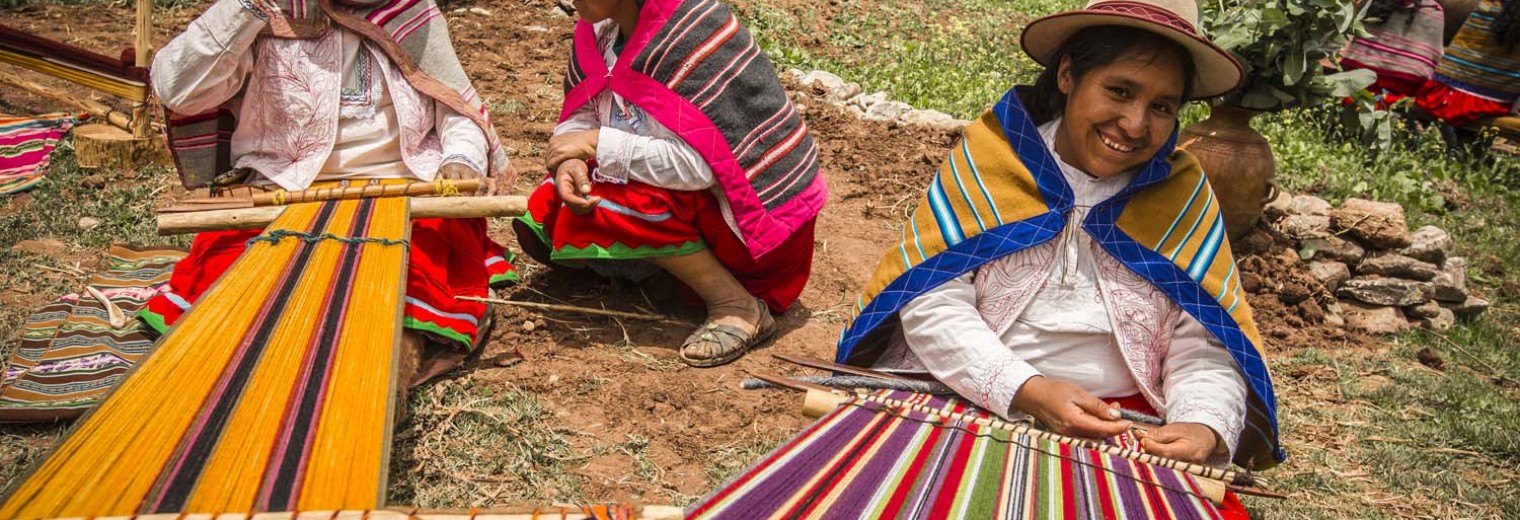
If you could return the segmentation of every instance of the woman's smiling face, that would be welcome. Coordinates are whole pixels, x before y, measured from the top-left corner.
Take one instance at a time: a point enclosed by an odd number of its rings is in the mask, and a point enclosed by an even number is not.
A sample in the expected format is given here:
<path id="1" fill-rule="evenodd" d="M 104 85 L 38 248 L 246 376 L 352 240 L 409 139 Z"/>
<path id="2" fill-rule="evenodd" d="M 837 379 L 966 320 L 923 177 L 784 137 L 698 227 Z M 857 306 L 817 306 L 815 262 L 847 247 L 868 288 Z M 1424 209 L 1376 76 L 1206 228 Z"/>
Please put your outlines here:
<path id="1" fill-rule="evenodd" d="M 1093 68 L 1079 78 L 1071 77 L 1069 56 L 1061 60 L 1058 81 L 1059 89 L 1067 97 L 1061 125 L 1056 137 L 1056 151 L 1065 162 L 1095 177 L 1109 178 L 1142 165 L 1153 157 L 1170 136 L 1177 123 L 1177 112 L 1183 102 L 1184 76 L 1183 58 L 1176 53 L 1152 49 L 1143 49 L 1128 53 L 1113 62 Z"/>

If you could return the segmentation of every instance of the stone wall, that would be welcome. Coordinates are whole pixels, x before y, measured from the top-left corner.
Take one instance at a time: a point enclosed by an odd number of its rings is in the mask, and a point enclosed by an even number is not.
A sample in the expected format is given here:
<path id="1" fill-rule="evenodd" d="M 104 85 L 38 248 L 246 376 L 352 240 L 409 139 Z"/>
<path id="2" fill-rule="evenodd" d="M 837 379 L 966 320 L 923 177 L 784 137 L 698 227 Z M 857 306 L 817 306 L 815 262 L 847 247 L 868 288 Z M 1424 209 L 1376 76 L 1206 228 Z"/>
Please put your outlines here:
<path id="1" fill-rule="evenodd" d="M 1294 240 L 1312 275 L 1339 301 L 1328 310 L 1349 327 L 1371 333 L 1393 333 L 1417 326 L 1439 331 L 1451 328 L 1458 319 L 1469 319 L 1485 312 L 1490 302 L 1469 293 L 1466 286 L 1465 258 L 1451 255 L 1453 240 L 1446 231 L 1431 225 L 1410 231 L 1401 205 L 1352 198 L 1347 200 L 1338 208 L 1315 196 L 1281 193 L 1267 204 L 1263 217 L 1281 233 Z"/>

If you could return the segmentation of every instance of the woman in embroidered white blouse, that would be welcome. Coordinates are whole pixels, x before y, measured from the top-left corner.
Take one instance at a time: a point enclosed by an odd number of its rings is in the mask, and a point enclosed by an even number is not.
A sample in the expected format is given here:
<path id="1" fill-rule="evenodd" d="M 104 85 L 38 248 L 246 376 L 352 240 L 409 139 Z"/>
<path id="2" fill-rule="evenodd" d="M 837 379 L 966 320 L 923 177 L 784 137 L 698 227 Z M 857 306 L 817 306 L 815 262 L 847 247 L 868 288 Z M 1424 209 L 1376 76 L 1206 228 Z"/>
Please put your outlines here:
<path id="1" fill-rule="evenodd" d="M 1167 36 L 1134 27 L 1072 27 L 1063 42 L 1058 42 L 1035 86 L 1022 96 L 1045 147 L 1050 151 L 1075 199 L 1064 229 L 1052 240 L 992 261 L 936 287 L 904 304 L 898 313 L 901 325 L 874 366 L 879 369 L 930 374 L 983 408 L 1014 417 L 1029 415 L 1056 432 L 1101 439 L 1125 432 L 1131 424 L 1119 417 L 1117 401 L 1155 403 L 1164 394 L 1166 425 L 1145 433 L 1141 446 L 1148 451 L 1184 461 L 1227 462 L 1244 423 L 1247 387 L 1231 356 L 1199 322 L 1098 245 L 1082 226 L 1092 207 L 1122 191 L 1161 148 L 1176 129 L 1178 107 L 1197 93 L 1195 77 L 1204 77 L 1189 49 Z M 1025 32 L 1026 50 L 1035 35 Z"/>

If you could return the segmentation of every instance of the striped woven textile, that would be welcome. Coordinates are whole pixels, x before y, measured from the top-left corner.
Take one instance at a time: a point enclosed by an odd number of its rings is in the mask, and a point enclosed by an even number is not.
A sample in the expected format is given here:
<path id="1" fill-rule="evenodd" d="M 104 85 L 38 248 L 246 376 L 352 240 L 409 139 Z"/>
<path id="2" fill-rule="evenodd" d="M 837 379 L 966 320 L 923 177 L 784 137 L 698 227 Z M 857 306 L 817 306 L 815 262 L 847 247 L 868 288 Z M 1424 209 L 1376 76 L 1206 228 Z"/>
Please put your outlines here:
<path id="1" fill-rule="evenodd" d="M 487 173 L 506 185 L 515 184 L 515 173 L 501 145 L 486 108 L 455 53 L 443 13 L 433 0 L 239 0 L 244 6 L 270 21 L 270 30 L 260 37 L 309 38 L 320 36 L 334 24 L 360 35 L 385 54 L 418 92 L 473 120 L 486 136 L 489 150 Z M 166 114 L 168 143 L 183 185 L 191 189 L 204 187 L 233 166 L 230 140 L 236 117 L 235 108 L 229 104 L 198 114 Z"/>
<path id="2" fill-rule="evenodd" d="M 106 270 L 91 277 L 86 284 L 109 299 L 125 319 L 125 326 L 113 326 L 108 308 L 89 292 L 65 295 L 32 315 L 23 325 L 21 342 L 9 359 L 0 388 L 0 422 L 34 422 L 63 420 L 77 417 L 102 399 L 152 347 L 153 339 L 140 321 L 132 318 L 135 312 L 166 285 L 175 263 L 186 254 L 184 250 L 172 248 L 141 248 L 114 244 L 110 250 Z"/>
<path id="3" fill-rule="evenodd" d="M 993 109 L 967 127 L 962 143 L 953 148 L 909 221 L 903 227 L 903 241 L 886 252 L 857 302 L 856 315 L 838 343 L 837 361 L 841 363 L 870 366 L 880 354 L 904 304 L 941 284 L 993 260 L 1050 240 L 1060 233 L 1073 206 L 1073 194 L 1014 90 L 1010 90 Z M 1214 193 L 1195 158 L 1183 151 L 1174 151 L 1176 134 L 1118 195 L 1092 208 L 1082 227 L 1108 253 L 1155 286 L 1208 329 L 1230 351 L 1251 390 L 1247 421 L 1235 460 L 1245 468 L 1269 469 L 1286 456 L 1278 447 L 1275 399 L 1259 336 L 1237 274 Z"/>
<path id="4" fill-rule="evenodd" d="M 953 399 L 893 391 L 882 395 L 945 412 L 932 414 L 857 397 L 845 402 L 689 509 L 688 518 L 918 518 L 1015 519 L 1156 518 L 1203 519 L 1220 517 L 1191 475 L 1084 448 L 1078 448 L 944 415 L 964 412 L 981 419 L 996 418 Z"/>
<path id="5" fill-rule="evenodd" d="M 818 214 L 828 195 L 819 167 L 818 149 L 799 113 L 789 100 L 772 64 L 725 4 L 715 0 L 644 0 L 637 26 L 611 71 L 607 70 L 592 24 L 578 23 L 565 81 L 566 93 L 561 115 L 562 121 L 607 88 L 641 108 L 680 137 L 707 161 L 724 193 L 741 236 L 753 256 L 757 258 L 779 246 Z"/>
<path id="6" fill-rule="evenodd" d="M 1377 73 L 1380 78 L 1389 77 L 1418 85 L 1431 78 L 1443 51 L 1444 12 L 1442 6 L 1435 0 L 1416 0 L 1415 6 L 1410 10 L 1391 13 L 1385 21 L 1365 24 L 1367 36 L 1352 38 L 1343 54 L 1342 63 L 1348 68 L 1368 68 Z"/>
<path id="7" fill-rule="evenodd" d="M 50 456 L 10 490 L 0 510 L 0 518 L 92 517 L 174 512 L 198 513 L 375 509 L 383 505 L 390 429 L 396 392 L 393 370 L 398 345 L 409 223 L 405 197 L 291 205 L 179 323 L 162 338 L 151 355 L 108 398 L 82 419 Z"/>
<path id="8" fill-rule="evenodd" d="M 12 194 L 31 189 L 41 182 L 47 170 L 52 150 L 76 122 L 76 115 L 64 113 L 54 113 L 32 117 L 0 117 L 0 195 Z"/>
<path id="9" fill-rule="evenodd" d="M 99 90 L 127 100 L 141 102 L 147 99 L 148 70 L 144 68 L 137 67 L 124 60 L 103 55 L 71 45 L 41 37 L 0 24 L 0 62 L 9 63 Z"/>
<path id="10" fill-rule="evenodd" d="M 1492 27 L 1495 17 L 1504 9 L 1501 0 L 1481 0 L 1446 49 L 1436 71 L 1435 80 L 1463 91 L 1500 103 L 1511 103 L 1520 97 L 1520 46 L 1508 48 L 1496 41 Z"/>

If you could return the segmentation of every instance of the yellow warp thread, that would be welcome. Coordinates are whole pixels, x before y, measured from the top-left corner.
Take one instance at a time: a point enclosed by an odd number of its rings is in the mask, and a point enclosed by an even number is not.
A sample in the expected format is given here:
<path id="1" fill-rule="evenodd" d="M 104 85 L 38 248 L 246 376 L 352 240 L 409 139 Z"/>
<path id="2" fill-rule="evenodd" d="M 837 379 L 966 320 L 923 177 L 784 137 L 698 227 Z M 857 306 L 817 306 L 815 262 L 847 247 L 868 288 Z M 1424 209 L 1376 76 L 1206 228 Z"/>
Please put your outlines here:
<path id="1" fill-rule="evenodd" d="M 186 512 L 253 511 L 292 396 L 314 336 L 346 247 L 359 248 L 351 289 L 343 297 L 348 313 L 339 325 L 331 373 L 317 415 L 296 508 L 302 510 L 374 509 L 383 505 L 388 433 L 394 396 L 391 372 L 400 335 L 400 317 L 407 248 L 370 242 L 278 240 L 256 242 L 159 343 L 157 350 L 60 444 L 56 451 L 19 485 L 0 509 L 0 518 L 126 516 L 143 512 L 144 500 L 183 439 L 253 324 L 261 304 L 273 296 L 284 270 L 301 247 L 312 247 L 311 257 L 287 301 L 287 311 L 274 322 L 272 334 L 201 473 L 186 502 Z M 396 241 L 410 238 L 405 198 L 375 199 L 367 237 Z M 290 205 L 270 229 L 308 231 L 322 203 Z M 362 200 L 339 201 L 329 225 L 311 232 L 348 236 Z"/>
<path id="2" fill-rule="evenodd" d="M 276 190 L 272 195 L 272 199 L 273 205 L 281 206 L 285 205 L 287 198 L 288 194 L 286 190 L 280 189 L 282 190 Z"/>
<path id="3" fill-rule="evenodd" d="M 458 186 L 452 180 L 439 178 L 441 179 L 434 180 L 437 186 L 436 190 L 439 196 L 455 196 L 460 194 Z"/>

